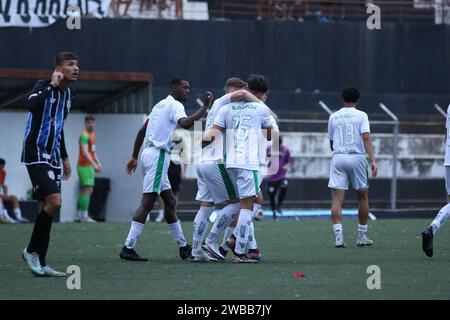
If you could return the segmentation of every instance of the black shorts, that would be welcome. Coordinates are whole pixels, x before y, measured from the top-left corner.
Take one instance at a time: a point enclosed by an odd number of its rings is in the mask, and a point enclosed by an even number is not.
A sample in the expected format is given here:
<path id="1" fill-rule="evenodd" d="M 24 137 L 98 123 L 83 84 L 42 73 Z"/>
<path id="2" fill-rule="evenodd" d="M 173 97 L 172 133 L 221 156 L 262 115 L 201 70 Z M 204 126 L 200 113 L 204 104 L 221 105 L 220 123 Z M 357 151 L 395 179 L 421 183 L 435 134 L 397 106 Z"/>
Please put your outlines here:
<path id="1" fill-rule="evenodd" d="M 286 188 L 288 184 L 288 180 L 286 178 L 284 179 L 279 180 L 275 181 L 272 181 L 268 182 L 268 193 L 271 193 L 276 191 L 280 188 Z"/>
<path id="2" fill-rule="evenodd" d="M 168 176 L 171 187 L 173 193 L 177 193 L 180 191 L 181 177 L 181 165 L 177 164 L 176 164 L 171 161 L 168 170 Z"/>
<path id="3" fill-rule="evenodd" d="M 31 165 L 26 165 L 32 183 L 33 189 L 33 199 L 38 201 L 44 200 L 45 196 L 55 193 L 61 193 L 61 169 L 57 169 L 50 166 L 46 164 L 35 164 Z"/>

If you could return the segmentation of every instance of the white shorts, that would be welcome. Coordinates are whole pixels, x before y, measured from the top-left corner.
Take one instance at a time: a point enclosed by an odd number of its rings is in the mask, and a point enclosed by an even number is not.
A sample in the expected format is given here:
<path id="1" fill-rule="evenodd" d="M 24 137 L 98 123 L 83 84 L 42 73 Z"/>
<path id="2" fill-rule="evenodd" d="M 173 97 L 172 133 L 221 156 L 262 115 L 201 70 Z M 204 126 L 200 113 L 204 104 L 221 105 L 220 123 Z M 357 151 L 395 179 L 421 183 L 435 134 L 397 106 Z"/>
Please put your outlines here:
<path id="1" fill-rule="evenodd" d="M 239 195 L 239 199 L 243 199 L 248 198 L 253 196 L 257 196 L 260 190 L 261 181 L 262 181 L 260 172 L 257 170 L 248 170 L 237 168 L 229 168 L 228 171 L 235 189 Z"/>
<path id="2" fill-rule="evenodd" d="M 207 202 L 212 202 L 216 204 L 235 199 L 239 198 L 238 197 L 229 175 L 223 164 L 219 164 L 214 161 L 204 162 L 197 165 L 197 178 L 198 191 L 195 200 Z"/>
<path id="3" fill-rule="evenodd" d="M 144 175 L 143 186 L 143 193 L 156 193 L 160 194 L 163 190 L 172 189 L 168 177 L 168 168 L 170 164 L 170 155 L 167 151 L 153 147 L 149 148 L 145 148 L 142 153 L 141 158 L 142 170 Z"/>
<path id="4" fill-rule="evenodd" d="M 341 190 L 348 190 L 350 183 L 354 190 L 363 190 L 368 189 L 368 163 L 364 154 L 334 154 L 331 161 L 330 170 L 330 177 L 328 187 Z"/>
<path id="5" fill-rule="evenodd" d="M 445 166 L 445 183 L 448 196 L 449 194 L 450 196 L 450 166 Z"/>

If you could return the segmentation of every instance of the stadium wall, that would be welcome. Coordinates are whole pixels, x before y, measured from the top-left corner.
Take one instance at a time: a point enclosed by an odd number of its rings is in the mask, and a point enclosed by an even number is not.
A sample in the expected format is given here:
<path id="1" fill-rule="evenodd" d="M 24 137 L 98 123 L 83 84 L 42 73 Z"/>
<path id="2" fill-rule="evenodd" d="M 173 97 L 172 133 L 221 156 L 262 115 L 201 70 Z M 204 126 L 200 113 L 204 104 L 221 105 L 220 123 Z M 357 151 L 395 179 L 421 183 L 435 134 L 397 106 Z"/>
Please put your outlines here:
<path id="1" fill-rule="evenodd" d="M 82 19 L 81 30 L 69 31 L 63 20 L 47 28 L 28 29 L 22 28 L 0 28 L 0 40 L 3 44 L 0 53 L 0 68 L 50 69 L 52 65 L 51 57 L 59 50 L 69 50 L 77 52 L 80 56 L 81 70 L 122 71 L 151 72 L 154 76 L 155 101 L 165 95 L 170 78 L 176 75 L 183 75 L 189 77 L 192 88 L 222 88 L 226 78 L 232 75 L 244 77 L 253 72 L 263 73 L 270 79 L 273 96 L 271 102 L 280 107 L 294 109 L 309 99 L 312 92 L 338 92 L 344 85 L 355 84 L 364 94 L 386 97 L 403 113 L 423 109 L 423 103 L 439 102 L 445 105 L 450 99 L 448 84 L 450 80 L 450 26 L 406 23 L 382 23 L 382 30 L 369 31 L 365 24 L 357 22 L 325 24 L 310 22 L 303 23 L 274 21 L 270 22 L 250 21 L 179 21 L 132 19 L 87 19 Z M 194 98 L 189 104 L 195 105 Z"/>

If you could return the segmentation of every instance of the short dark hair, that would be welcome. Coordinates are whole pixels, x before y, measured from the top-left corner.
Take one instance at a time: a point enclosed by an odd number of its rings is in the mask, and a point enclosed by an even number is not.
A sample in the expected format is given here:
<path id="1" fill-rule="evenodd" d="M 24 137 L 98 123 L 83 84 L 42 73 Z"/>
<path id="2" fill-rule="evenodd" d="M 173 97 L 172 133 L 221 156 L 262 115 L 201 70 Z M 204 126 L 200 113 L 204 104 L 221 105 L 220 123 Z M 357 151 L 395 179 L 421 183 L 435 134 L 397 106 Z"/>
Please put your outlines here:
<path id="1" fill-rule="evenodd" d="M 269 85 L 267 80 L 263 75 L 257 74 L 251 74 L 248 79 L 247 81 L 248 87 L 251 91 L 261 93 L 265 93 L 269 90 Z"/>
<path id="2" fill-rule="evenodd" d="M 2 158 L 0 158 L 0 166 L 3 165 L 5 165 L 6 161 Z"/>
<path id="3" fill-rule="evenodd" d="M 86 121 L 84 122 L 91 121 L 95 121 L 95 119 L 93 115 L 87 115 L 88 116 L 85 116 L 84 120 Z"/>
<path id="4" fill-rule="evenodd" d="M 79 60 L 77 55 L 75 53 L 71 52 L 60 52 L 56 54 L 54 58 L 54 67 L 60 66 L 62 65 L 64 61 L 71 60 Z"/>
<path id="5" fill-rule="evenodd" d="M 170 83 L 170 87 L 174 86 L 175 85 L 179 85 L 183 82 L 181 81 L 189 81 L 186 78 L 182 77 L 176 77 L 172 79 L 171 79 Z"/>
<path id="6" fill-rule="evenodd" d="M 237 77 L 231 77 L 226 81 L 225 88 L 233 87 L 242 89 L 243 88 L 247 87 L 247 83 L 241 79 Z"/>
<path id="7" fill-rule="evenodd" d="M 358 90 L 356 88 L 352 87 L 347 87 L 343 89 L 342 93 L 342 97 L 344 101 L 344 102 L 351 103 L 355 103 L 359 100 L 360 94 Z"/>

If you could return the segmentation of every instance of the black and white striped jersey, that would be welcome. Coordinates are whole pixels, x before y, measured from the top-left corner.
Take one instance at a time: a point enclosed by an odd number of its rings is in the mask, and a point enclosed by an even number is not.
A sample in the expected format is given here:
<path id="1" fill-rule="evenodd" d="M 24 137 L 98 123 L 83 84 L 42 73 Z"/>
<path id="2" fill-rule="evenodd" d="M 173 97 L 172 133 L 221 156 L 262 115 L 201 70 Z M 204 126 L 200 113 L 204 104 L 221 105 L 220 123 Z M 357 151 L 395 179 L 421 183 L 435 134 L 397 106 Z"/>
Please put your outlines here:
<path id="1" fill-rule="evenodd" d="M 40 80 L 37 81 L 27 102 L 28 116 L 23 143 L 23 147 L 21 161 L 26 164 L 48 164 L 52 167 L 59 168 L 61 165 L 61 159 L 68 157 L 65 145 L 63 125 L 70 109 L 73 97 L 69 88 L 64 91 L 50 85 L 50 80 Z"/>

